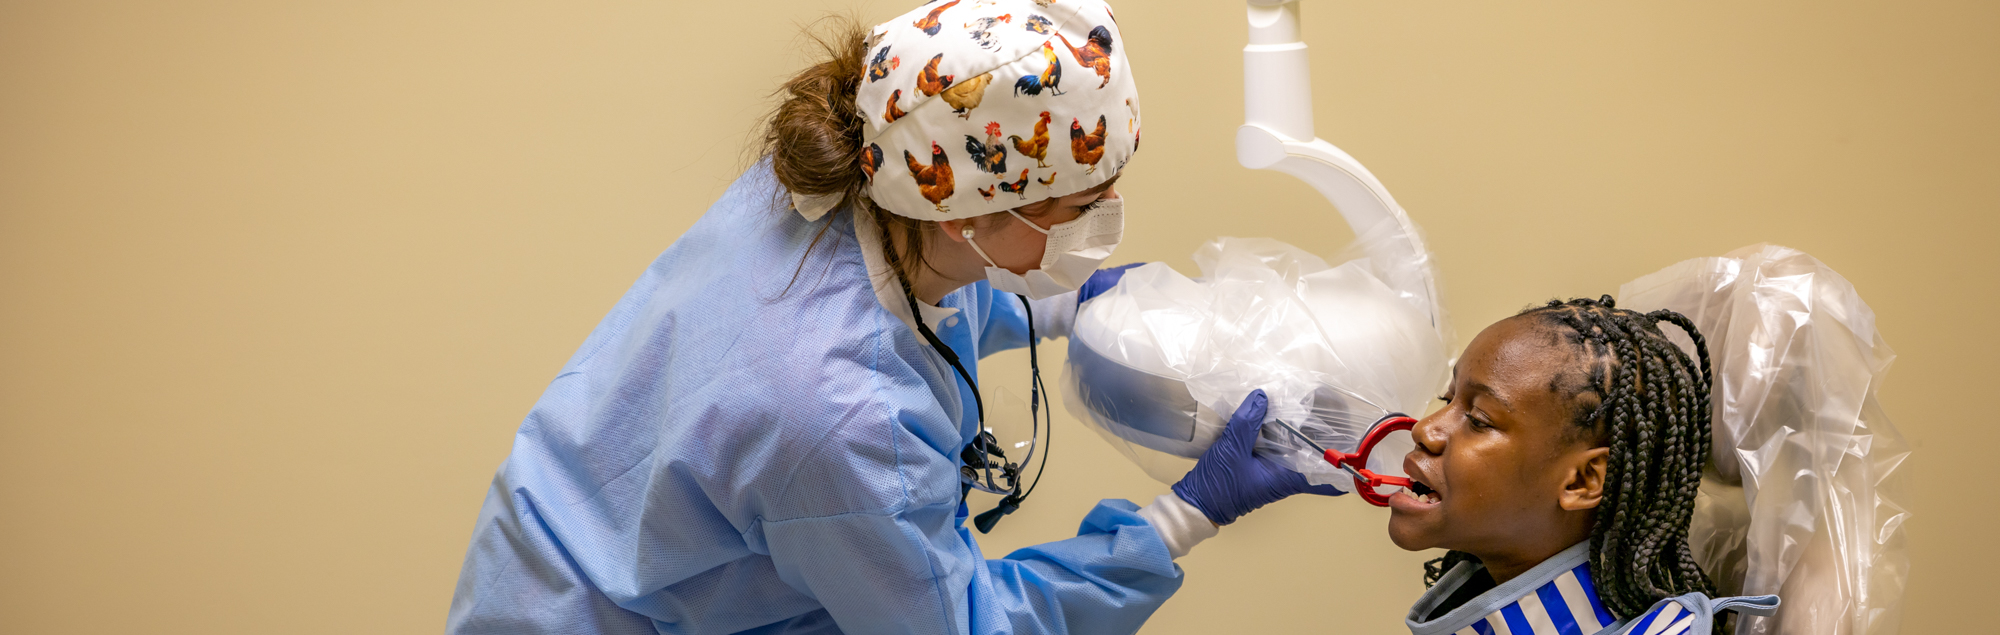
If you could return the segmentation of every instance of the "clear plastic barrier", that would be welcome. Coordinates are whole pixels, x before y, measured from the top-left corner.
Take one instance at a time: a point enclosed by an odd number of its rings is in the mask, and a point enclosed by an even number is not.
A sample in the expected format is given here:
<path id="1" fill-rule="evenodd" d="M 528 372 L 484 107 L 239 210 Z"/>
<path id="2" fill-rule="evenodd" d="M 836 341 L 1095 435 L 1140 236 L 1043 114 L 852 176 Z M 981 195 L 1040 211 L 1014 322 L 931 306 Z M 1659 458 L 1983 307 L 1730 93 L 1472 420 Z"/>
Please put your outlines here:
<path id="1" fill-rule="evenodd" d="M 1270 398 L 1270 417 L 1290 422 L 1322 446 L 1351 452 L 1371 426 L 1394 412 L 1420 415 L 1447 377 L 1445 345 L 1433 325 L 1427 301 L 1393 290 L 1382 281 L 1388 271 L 1428 265 L 1423 259 L 1384 261 L 1358 249 L 1337 265 L 1271 238 L 1221 238 L 1194 254 L 1204 276 L 1192 280 L 1160 262 L 1130 270 L 1115 288 L 1085 304 L 1075 322 L 1063 384 L 1069 409 L 1155 478 L 1168 483 L 1178 480 L 1221 432 L 1229 415 L 1251 391 L 1262 387 Z M 1312 482 L 1352 490 L 1353 481 L 1299 441 L 1268 425 L 1258 451 L 1281 456 Z M 1407 433 L 1385 441 L 1368 468 L 1382 474 L 1401 475 L 1400 459 L 1411 445 Z"/>
<path id="2" fill-rule="evenodd" d="M 1900 467 L 1910 450 L 1875 398 L 1894 354 L 1876 330 L 1873 313 L 1849 282 L 1812 256 L 1784 247 L 1756 244 L 1723 257 L 1688 260 L 1622 286 L 1619 306 L 1641 311 L 1668 308 L 1689 316 L 1708 340 L 1715 376 L 1714 462 L 1702 485 L 1690 537 L 1698 561 L 1726 594 L 1779 594 L 1784 603 L 1775 617 L 1746 619 L 1737 630 L 1743 634 L 1883 635 L 1896 632 L 1908 568 Z M 1665 329 L 1693 354 L 1692 343 L 1674 329 Z"/>

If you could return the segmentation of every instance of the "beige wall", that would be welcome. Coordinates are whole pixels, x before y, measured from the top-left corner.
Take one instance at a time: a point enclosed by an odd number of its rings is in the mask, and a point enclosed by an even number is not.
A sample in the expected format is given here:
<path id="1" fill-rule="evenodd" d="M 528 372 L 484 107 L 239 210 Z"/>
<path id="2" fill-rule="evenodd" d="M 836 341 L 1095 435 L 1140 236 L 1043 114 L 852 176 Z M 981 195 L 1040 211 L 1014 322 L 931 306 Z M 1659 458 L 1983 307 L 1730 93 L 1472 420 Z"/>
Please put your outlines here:
<path id="1" fill-rule="evenodd" d="M 794 25 L 827 5 L 886 20 L 907 2 L 526 3 L 522 2 L 66 2 L 0 2 L 0 624 L 6 633 L 425 633 L 439 631 L 476 510 L 517 424 L 561 363 L 648 262 L 694 220 L 744 164 L 744 144 L 770 87 L 796 65 Z M 1673 262 L 1767 240 L 1810 251 L 1855 281 L 1901 356 L 1883 400 L 1915 445 L 1909 633 L 1981 628 L 1995 555 L 1994 426 L 1987 417 L 2000 257 L 2000 4 L 1989 2 L 1307 2 L 1320 132 L 1371 166 L 1431 235 L 1461 336 L 1538 299 L 1598 293 Z M 1147 102 L 1150 142 L 1122 184 L 1133 213 L 1123 260 L 1166 260 L 1182 267 L 1200 241 L 1219 234 L 1279 236 L 1328 254 L 1348 238 L 1324 202 L 1290 178 L 1237 167 L 1231 137 L 1240 116 L 1240 3 L 1128 0 L 1118 5 Z M 1384 513 L 1353 500 L 1296 500 L 1259 512 L 1183 560 L 1189 581 L 1146 632 L 1397 632 L 1426 555 L 1399 553 L 1383 536 Z M 1068 535 L 1087 506 L 1102 496 L 1145 500 L 1164 490 L 1065 417 L 1044 491 L 984 544 L 990 553 Z M 989 359 L 987 375 L 1020 386 L 1024 354 Z"/>

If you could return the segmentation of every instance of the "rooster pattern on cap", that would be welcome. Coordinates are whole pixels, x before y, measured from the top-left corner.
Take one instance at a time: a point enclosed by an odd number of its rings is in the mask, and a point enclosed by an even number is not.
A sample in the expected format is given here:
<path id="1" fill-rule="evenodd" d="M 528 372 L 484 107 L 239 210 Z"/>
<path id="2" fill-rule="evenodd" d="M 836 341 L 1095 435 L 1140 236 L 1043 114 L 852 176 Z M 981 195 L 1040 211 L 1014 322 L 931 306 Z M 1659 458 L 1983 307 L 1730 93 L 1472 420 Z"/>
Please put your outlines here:
<path id="1" fill-rule="evenodd" d="M 989 31 L 1002 23 L 1010 22 L 1012 18 L 1011 14 L 1002 14 L 996 17 L 981 17 L 965 25 L 973 41 L 983 49 L 990 50 L 997 48 L 999 41 L 997 36 Z"/>
<path id="2" fill-rule="evenodd" d="M 988 214 L 1089 189 L 1117 175 L 1136 151 L 1140 126 L 1139 103 L 1115 19 L 1103 0 L 935 0 L 873 29 L 866 40 L 870 53 L 856 100 L 865 118 L 860 168 L 867 176 L 868 197 L 893 213 L 922 220 L 946 220 Z"/>
<path id="3" fill-rule="evenodd" d="M 889 73 L 900 66 L 900 57 L 890 57 L 890 47 L 885 46 L 881 48 L 870 63 L 867 75 L 870 83 L 887 77 Z"/>
<path id="4" fill-rule="evenodd" d="M 960 0 L 954 0 L 931 10 L 912 24 L 928 36 L 935 36 L 942 28 L 943 24 L 939 16 L 949 9 L 958 4 Z"/>
<path id="5" fill-rule="evenodd" d="M 1025 22 L 1025 29 L 1031 32 L 1044 35 L 1049 35 L 1052 31 L 1053 26 L 1048 18 L 1038 15 L 1030 15 Z"/>

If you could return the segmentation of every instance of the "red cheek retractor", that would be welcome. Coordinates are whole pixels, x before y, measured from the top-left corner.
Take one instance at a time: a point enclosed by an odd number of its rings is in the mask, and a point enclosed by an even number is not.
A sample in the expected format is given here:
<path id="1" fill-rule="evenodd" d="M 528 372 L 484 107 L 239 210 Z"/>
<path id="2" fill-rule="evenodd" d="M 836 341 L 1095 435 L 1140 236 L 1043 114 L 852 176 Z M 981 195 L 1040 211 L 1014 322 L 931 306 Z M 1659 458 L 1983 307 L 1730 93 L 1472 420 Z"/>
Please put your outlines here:
<path id="1" fill-rule="evenodd" d="M 1394 432 L 1412 430 L 1417 420 L 1399 413 L 1392 413 L 1376 423 L 1358 445 L 1354 452 L 1348 453 L 1322 447 L 1290 424 L 1281 420 L 1273 420 L 1294 436 L 1321 453 L 1327 462 L 1349 473 L 1356 482 L 1356 491 L 1363 500 L 1371 504 L 1382 507 L 1388 506 L 1389 496 L 1380 493 L 1377 489 L 1383 486 L 1409 487 L 1413 481 L 1406 477 L 1380 475 L 1366 468 L 1367 460 L 1377 445 Z"/>

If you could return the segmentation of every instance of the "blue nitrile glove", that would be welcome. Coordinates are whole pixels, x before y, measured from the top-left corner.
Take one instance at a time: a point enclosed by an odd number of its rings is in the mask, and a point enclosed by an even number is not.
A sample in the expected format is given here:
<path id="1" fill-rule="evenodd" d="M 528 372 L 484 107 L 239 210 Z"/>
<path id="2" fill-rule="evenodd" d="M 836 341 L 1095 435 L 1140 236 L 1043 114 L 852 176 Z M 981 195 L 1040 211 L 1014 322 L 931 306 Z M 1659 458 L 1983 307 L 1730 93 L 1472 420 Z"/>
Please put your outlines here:
<path id="1" fill-rule="evenodd" d="M 1146 263 L 1130 263 L 1123 265 L 1101 269 L 1094 272 L 1078 290 L 1078 301 L 1079 305 L 1109 290 L 1115 286 L 1127 270 L 1140 266 Z"/>
<path id="2" fill-rule="evenodd" d="M 1267 411 L 1268 400 L 1263 390 L 1259 389 L 1252 392 L 1232 416 L 1224 432 L 1199 460 L 1194 468 L 1171 488 L 1175 494 L 1198 509 L 1216 525 L 1226 525 L 1253 510 L 1295 494 L 1339 495 L 1344 493 L 1330 485 L 1310 486 L 1303 475 L 1276 461 L 1252 453 Z"/>

